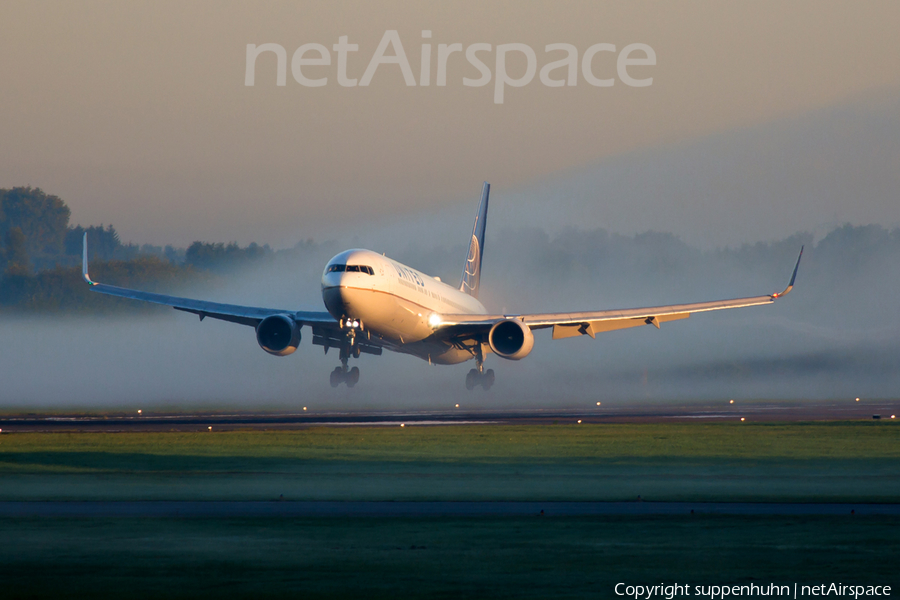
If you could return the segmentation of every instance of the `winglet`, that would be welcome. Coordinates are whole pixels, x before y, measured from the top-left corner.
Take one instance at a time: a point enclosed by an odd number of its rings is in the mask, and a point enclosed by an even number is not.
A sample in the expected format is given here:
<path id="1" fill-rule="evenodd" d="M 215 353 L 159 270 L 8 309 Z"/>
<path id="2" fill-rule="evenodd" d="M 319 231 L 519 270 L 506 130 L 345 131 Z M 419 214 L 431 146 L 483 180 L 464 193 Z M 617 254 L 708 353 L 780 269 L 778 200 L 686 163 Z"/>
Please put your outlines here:
<path id="1" fill-rule="evenodd" d="M 87 232 L 85 232 L 83 239 L 83 254 L 82 275 L 84 280 L 92 286 L 97 284 L 91 280 L 88 273 L 88 251 Z"/>
<path id="2" fill-rule="evenodd" d="M 773 300 L 789 293 L 792 289 L 794 285 L 801 258 L 803 253 L 804 246 L 801 246 L 801 250 L 796 264 L 789 284 L 786 289 L 782 292 L 773 294 L 772 297 Z"/>

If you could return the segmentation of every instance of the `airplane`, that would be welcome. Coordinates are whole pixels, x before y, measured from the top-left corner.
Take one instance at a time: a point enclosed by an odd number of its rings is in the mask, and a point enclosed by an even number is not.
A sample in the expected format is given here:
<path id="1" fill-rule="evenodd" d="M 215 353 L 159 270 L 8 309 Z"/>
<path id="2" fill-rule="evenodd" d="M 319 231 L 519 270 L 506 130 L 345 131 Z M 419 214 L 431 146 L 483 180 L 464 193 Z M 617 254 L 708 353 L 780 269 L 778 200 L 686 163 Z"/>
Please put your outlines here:
<path id="1" fill-rule="evenodd" d="M 355 386 L 359 380 L 359 367 L 349 367 L 349 359 L 365 354 L 381 355 L 384 349 L 421 358 L 432 364 L 458 364 L 474 359 L 476 366 L 466 374 L 466 389 L 490 389 L 495 381 L 494 370 L 483 368 L 487 353 L 509 360 L 520 361 L 532 351 L 535 341 L 533 330 L 552 329 L 552 340 L 574 337 L 646 325 L 659 327 L 661 323 L 685 319 L 693 313 L 769 304 L 792 291 L 803 252 L 802 246 L 788 286 L 783 292 L 744 298 L 665 306 L 579 312 L 532 314 L 491 314 L 478 299 L 490 187 L 485 181 L 459 286 L 454 287 L 376 252 L 354 248 L 337 254 L 326 263 L 321 282 L 322 296 L 326 311 L 301 311 L 232 305 L 152 293 L 93 282 L 88 273 L 88 233 L 83 238 L 83 278 L 94 292 L 164 305 L 199 316 L 201 321 L 207 317 L 254 327 L 259 346 L 267 353 L 281 357 L 294 353 L 300 344 L 302 327 L 311 329 L 313 345 L 338 349 L 340 364 L 330 374 L 330 386 Z"/>

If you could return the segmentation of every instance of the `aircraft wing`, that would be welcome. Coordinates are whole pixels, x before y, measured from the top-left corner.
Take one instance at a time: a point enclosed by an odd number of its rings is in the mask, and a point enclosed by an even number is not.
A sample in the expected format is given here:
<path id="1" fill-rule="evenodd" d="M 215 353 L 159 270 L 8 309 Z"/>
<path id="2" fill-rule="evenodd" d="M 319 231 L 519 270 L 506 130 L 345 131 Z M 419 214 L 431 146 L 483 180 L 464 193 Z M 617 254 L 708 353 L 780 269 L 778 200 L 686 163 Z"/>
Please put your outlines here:
<path id="1" fill-rule="evenodd" d="M 338 324 L 328 312 L 315 312 L 297 311 L 226 304 L 165 295 L 124 288 L 95 282 L 90 279 L 88 272 L 87 234 L 85 233 L 83 244 L 83 278 L 91 286 L 91 290 L 104 294 L 169 306 L 175 309 L 199 315 L 201 321 L 207 317 L 256 327 L 261 320 L 273 315 L 288 315 L 300 324 L 332 326 L 338 327 Z"/>
<path id="2" fill-rule="evenodd" d="M 802 247 L 789 284 L 781 293 L 726 300 L 652 307 L 579 312 L 506 315 L 438 315 L 435 328 L 437 336 L 451 338 L 464 338 L 486 333 L 496 322 L 506 319 L 519 319 L 532 329 L 553 328 L 553 339 L 559 339 L 587 335 L 593 338 L 598 333 L 644 325 L 655 325 L 658 329 L 663 322 L 685 319 L 693 313 L 769 304 L 790 292 L 794 284 L 803 250 Z"/>

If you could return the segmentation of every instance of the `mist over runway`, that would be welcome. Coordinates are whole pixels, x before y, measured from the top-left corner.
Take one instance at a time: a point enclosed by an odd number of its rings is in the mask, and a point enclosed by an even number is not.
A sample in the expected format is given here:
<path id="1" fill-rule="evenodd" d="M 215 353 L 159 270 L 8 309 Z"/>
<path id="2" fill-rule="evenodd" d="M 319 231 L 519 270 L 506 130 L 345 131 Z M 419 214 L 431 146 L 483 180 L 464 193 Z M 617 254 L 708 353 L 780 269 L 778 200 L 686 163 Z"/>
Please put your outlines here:
<path id="1" fill-rule="evenodd" d="M 0 407 L 6 411 L 229 411 L 254 412 L 311 410 L 360 413 L 438 411 L 454 407 L 503 412 L 519 410 L 575 410 L 601 402 L 608 407 L 646 403 L 662 406 L 699 401 L 774 399 L 837 401 L 856 398 L 893 398 L 900 387 L 900 330 L 889 316 L 900 290 L 900 234 L 877 229 L 844 228 L 807 248 L 792 294 L 775 305 L 696 315 L 684 321 L 572 339 L 552 340 L 548 331 L 536 332 L 534 351 L 522 361 L 506 361 L 489 354 L 486 365 L 496 371 L 497 382 L 489 393 L 465 390 L 464 379 L 468 366 L 431 366 L 403 355 L 361 356 L 356 362 L 363 376 L 355 389 L 330 389 L 327 375 L 338 362 L 337 351 L 327 354 L 310 344 L 311 332 L 305 327 L 298 351 L 289 357 L 271 357 L 259 348 L 252 328 L 207 320 L 169 310 L 92 315 L 38 314 L 4 317 L 0 322 Z M 488 239 L 483 283 L 486 306 L 502 312 L 600 309 L 730 297 L 783 289 L 803 237 L 730 251 L 702 252 L 668 234 L 620 236 L 603 231 L 573 231 L 554 237 L 540 231 L 508 230 Z M 280 259 L 225 274 L 211 287 L 165 291 L 217 301 L 284 308 L 321 309 L 320 274 L 336 245 L 318 245 L 288 261 Z M 437 276 L 457 278 L 466 247 L 412 244 L 396 257 Z"/>

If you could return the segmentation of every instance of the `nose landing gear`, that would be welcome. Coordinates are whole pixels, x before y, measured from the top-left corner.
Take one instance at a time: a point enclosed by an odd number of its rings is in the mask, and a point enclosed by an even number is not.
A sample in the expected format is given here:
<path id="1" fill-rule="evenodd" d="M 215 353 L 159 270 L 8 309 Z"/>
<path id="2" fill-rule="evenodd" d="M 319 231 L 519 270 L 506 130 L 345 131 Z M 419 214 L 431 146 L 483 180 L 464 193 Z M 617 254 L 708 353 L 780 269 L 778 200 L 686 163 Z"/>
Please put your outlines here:
<path id="1" fill-rule="evenodd" d="M 352 388 L 358 383 L 360 375 L 360 370 L 356 366 L 349 368 L 349 360 L 350 356 L 357 358 L 360 356 L 360 348 L 356 341 L 356 327 L 359 327 L 357 320 L 347 333 L 346 342 L 341 345 L 340 350 L 340 354 L 341 366 L 336 367 L 330 374 L 330 385 L 334 388 L 338 387 L 341 383 L 345 383 L 348 388 Z"/>

